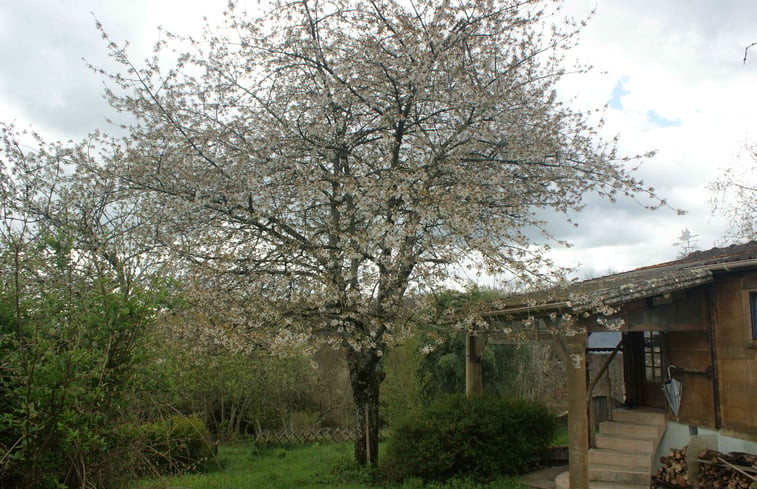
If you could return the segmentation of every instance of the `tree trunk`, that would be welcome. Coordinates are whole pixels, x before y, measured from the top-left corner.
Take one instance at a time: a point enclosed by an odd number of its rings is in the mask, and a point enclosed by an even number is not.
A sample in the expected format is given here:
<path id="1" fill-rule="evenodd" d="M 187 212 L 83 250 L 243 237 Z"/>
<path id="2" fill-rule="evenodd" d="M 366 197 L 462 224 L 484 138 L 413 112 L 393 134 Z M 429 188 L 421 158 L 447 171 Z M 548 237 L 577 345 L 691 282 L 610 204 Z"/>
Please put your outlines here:
<path id="1" fill-rule="evenodd" d="M 366 466 L 378 466 L 379 398 L 379 387 L 384 378 L 382 357 L 376 349 L 368 351 L 350 351 L 346 353 L 355 408 L 355 460 L 358 465 Z"/>

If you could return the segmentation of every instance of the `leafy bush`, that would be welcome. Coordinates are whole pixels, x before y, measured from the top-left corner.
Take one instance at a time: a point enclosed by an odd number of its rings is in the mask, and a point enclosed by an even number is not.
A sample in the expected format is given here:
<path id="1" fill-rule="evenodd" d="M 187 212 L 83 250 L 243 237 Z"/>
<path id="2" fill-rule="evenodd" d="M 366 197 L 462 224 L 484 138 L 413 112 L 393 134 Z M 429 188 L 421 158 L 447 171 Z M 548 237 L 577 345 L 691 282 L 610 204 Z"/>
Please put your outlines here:
<path id="1" fill-rule="evenodd" d="M 138 378 L 141 342 L 151 320 L 152 308 L 148 295 L 134 290 L 128 295 L 102 291 L 108 284 L 102 280 L 80 285 L 69 297 L 56 289 L 27 298 L 6 287 L 0 286 L 0 427 L 0 487 L 29 488 L 83 487 L 87 484 L 103 486 L 111 473 L 113 432 L 127 409 L 129 393 L 134 389 Z"/>
<path id="2" fill-rule="evenodd" d="M 123 444 L 131 447 L 132 456 L 137 458 L 134 465 L 138 472 L 154 474 L 175 474 L 195 469 L 202 463 L 213 457 L 215 447 L 209 442 L 209 432 L 203 421 L 197 416 L 173 416 L 136 426 L 130 426 L 123 429 Z"/>
<path id="3" fill-rule="evenodd" d="M 443 480 L 453 477 L 466 476 L 478 479 L 488 479 L 496 476 L 522 473 L 535 464 L 538 453 L 550 444 L 557 428 L 557 419 L 542 405 L 530 402 L 506 400 L 488 397 L 476 397 L 470 398 L 460 395 L 446 398 L 409 417 L 394 429 L 387 448 L 387 476 L 399 479 L 418 477 L 428 480 Z"/>

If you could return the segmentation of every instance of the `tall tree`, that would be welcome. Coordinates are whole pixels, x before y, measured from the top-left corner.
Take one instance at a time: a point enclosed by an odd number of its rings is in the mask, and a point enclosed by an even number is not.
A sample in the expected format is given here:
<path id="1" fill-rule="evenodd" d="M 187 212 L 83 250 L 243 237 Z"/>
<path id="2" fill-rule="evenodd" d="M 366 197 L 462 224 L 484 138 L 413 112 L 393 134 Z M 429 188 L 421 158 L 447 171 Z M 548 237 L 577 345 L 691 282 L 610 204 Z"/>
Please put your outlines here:
<path id="1" fill-rule="evenodd" d="M 562 56 L 574 43 L 582 24 L 551 17 L 555 4 L 526 0 L 278 0 L 260 17 L 252 19 L 230 7 L 222 27 L 206 30 L 202 40 L 166 35 L 143 67 L 132 64 L 124 48 L 110 42 L 113 57 L 124 67 L 112 76 L 111 105 L 137 117 L 128 138 L 123 172 L 134 188 L 151 193 L 154 212 L 162 217 L 162 241 L 193 265 L 213 275 L 206 284 L 224 291 L 223 298 L 238 297 L 239 326 L 285 325 L 276 338 L 295 336 L 330 340 L 343 349 L 350 370 L 356 416 L 355 459 L 362 464 L 377 463 L 377 422 L 383 355 L 396 327 L 406 318 L 407 296 L 416 287 L 432 287 L 454 275 L 453 265 L 474 262 L 480 269 L 526 275 L 543 268 L 543 250 L 528 239 L 531 231 L 545 227 L 536 214 L 542 208 L 565 213 L 580 208 L 587 191 L 613 199 L 618 195 L 652 194 L 616 157 L 614 141 L 600 141 L 585 114 L 575 112 L 559 101 L 554 88 L 564 72 Z M 166 72 L 165 48 L 171 47 L 175 66 Z"/>

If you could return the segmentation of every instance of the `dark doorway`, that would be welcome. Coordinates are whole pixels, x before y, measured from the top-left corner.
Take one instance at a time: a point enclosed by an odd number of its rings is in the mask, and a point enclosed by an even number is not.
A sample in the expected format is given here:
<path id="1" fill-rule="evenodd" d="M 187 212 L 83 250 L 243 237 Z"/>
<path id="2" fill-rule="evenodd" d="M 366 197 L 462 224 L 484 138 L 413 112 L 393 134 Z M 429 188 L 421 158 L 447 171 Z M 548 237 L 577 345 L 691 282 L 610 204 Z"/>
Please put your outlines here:
<path id="1" fill-rule="evenodd" d="M 645 331 L 624 334 L 624 372 L 627 396 L 627 403 L 631 406 L 646 406 L 664 409 L 664 395 L 662 389 L 667 363 L 664 344 L 664 336 L 659 331 Z"/>

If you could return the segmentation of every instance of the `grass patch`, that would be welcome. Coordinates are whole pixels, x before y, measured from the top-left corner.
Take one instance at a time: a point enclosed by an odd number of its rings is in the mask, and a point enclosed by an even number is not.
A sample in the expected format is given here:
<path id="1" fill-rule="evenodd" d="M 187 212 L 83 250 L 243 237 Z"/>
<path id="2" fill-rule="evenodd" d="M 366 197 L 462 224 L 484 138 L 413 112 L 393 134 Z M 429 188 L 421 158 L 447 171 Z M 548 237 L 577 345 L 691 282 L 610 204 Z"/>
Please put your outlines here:
<path id="1" fill-rule="evenodd" d="M 561 446 L 569 444 L 569 433 L 567 425 L 560 425 L 558 429 L 553 442 L 553 446 Z"/>
<path id="2" fill-rule="evenodd" d="M 349 489 L 419 489 L 423 488 L 438 489 L 527 489 L 515 478 L 503 478 L 484 484 L 458 479 L 440 483 L 425 483 L 419 479 L 410 479 L 400 483 L 385 483 L 377 479 L 373 471 L 356 466 L 352 460 L 353 448 L 351 443 L 314 445 L 283 449 L 270 449 L 258 450 L 242 445 L 220 447 L 216 462 L 209 462 L 202 473 L 158 479 L 146 480 L 130 485 L 130 489 L 290 489 L 295 487 L 299 489 L 326 489 L 330 488 Z"/>

